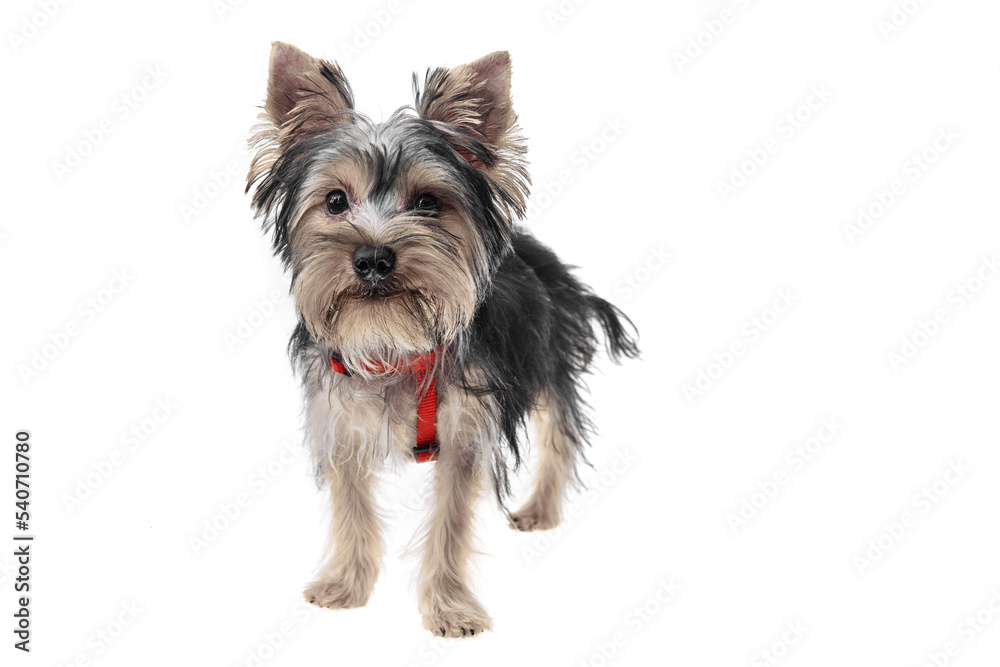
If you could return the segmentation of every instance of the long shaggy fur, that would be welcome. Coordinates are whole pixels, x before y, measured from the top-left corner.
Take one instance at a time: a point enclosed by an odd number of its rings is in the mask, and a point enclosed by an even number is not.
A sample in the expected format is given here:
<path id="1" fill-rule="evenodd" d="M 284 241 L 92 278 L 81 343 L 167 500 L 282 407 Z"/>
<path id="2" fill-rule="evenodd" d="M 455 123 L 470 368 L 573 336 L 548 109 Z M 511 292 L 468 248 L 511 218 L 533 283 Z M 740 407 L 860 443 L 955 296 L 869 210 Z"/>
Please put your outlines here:
<path id="1" fill-rule="evenodd" d="M 329 483 L 334 511 L 333 550 L 305 597 L 328 608 L 355 606 L 365 603 L 377 576 L 381 541 L 371 484 L 386 463 L 403 464 L 416 438 L 416 407 L 424 390 L 411 374 L 374 372 L 371 363 L 394 365 L 437 349 L 433 376 L 437 382 L 439 459 L 435 465 L 434 498 L 424 538 L 420 602 L 426 628 L 440 635 L 467 636 L 489 628 L 489 619 L 465 584 L 473 501 L 488 483 L 502 507 L 510 493 L 508 475 L 523 459 L 527 416 L 537 422 L 543 455 L 535 491 L 523 509 L 511 515 L 512 526 L 525 531 L 555 527 L 565 487 L 573 483 L 591 428 L 581 383 L 603 339 L 613 360 L 638 354 L 630 323 L 619 310 L 579 282 L 555 254 L 514 223 L 524 214 L 528 185 L 524 143 L 510 99 L 510 58 L 501 51 L 456 68 L 428 70 L 421 87 L 414 75 L 414 107 L 397 111 L 386 122 L 374 123 L 356 111 L 350 87 L 337 65 L 316 59 L 286 44 L 273 44 L 267 101 L 252 140 L 256 150 L 246 184 L 255 210 L 290 275 L 299 319 L 289 350 L 304 384 L 308 433 L 319 478 Z M 361 281 L 351 259 L 361 247 L 392 248 L 395 264 L 382 282 Z M 350 205 L 332 212 L 326 202 L 331 192 Z M 330 364 L 334 354 L 352 375 L 336 374 Z"/>

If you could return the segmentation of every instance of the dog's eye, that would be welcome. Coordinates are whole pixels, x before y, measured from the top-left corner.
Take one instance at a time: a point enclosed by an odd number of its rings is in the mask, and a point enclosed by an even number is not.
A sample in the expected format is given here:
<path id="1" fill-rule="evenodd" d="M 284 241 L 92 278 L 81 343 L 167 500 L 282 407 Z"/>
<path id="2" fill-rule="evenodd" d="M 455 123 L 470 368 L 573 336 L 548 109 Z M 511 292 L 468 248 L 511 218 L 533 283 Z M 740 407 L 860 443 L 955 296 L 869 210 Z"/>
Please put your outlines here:
<path id="1" fill-rule="evenodd" d="M 329 193 L 326 198 L 326 210 L 329 214 L 334 215 L 343 213 L 350 208 L 350 203 L 347 194 L 342 190 L 334 190 Z"/>
<path id="2" fill-rule="evenodd" d="M 439 213 L 441 209 L 441 204 L 439 199 L 431 193 L 422 193 L 413 198 L 412 208 L 418 212 L 434 214 Z"/>

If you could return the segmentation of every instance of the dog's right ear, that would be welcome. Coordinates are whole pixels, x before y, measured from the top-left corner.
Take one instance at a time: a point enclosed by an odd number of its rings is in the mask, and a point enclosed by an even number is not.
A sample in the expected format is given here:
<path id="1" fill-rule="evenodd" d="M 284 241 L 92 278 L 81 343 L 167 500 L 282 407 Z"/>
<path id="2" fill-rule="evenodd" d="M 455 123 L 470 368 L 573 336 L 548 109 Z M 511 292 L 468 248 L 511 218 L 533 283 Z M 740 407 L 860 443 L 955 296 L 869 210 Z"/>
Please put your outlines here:
<path id="1" fill-rule="evenodd" d="M 265 112 L 268 118 L 276 127 L 281 128 L 288 124 L 295 124 L 294 134 L 349 120 L 348 111 L 354 108 L 353 92 L 337 64 L 317 59 L 289 44 L 274 41 L 271 52 Z"/>
<path id="2" fill-rule="evenodd" d="M 286 43 L 273 42 L 271 53 L 266 102 L 250 143 L 254 151 L 247 178 L 246 191 L 254 190 L 252 204 L 265 229 L 273 229 L 275 251 L 282 253 L 286 265 L 290 260 L 288 245 L 288 233 L 295 202 L 289 184 L 295 181 L 295 170 L 301 162 L 295 148 L 308 138 L 327 131 L 338 125 L 352 122 L 354 101 L 350 87 L 337 64 L 317 59 Z"/>

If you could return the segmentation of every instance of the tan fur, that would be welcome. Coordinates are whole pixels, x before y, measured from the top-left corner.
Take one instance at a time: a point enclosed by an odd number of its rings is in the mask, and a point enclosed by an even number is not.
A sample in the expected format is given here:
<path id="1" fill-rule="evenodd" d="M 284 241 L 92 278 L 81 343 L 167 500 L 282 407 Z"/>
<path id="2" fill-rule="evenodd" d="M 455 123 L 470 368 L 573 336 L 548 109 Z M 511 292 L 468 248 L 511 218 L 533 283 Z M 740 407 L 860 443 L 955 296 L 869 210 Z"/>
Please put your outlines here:
<path id="1" fill-rule="evenodd" d="M 373 498 L 373 482 L 384 461 L 400 463 L 407 459 L 414 440 L 417 389 L 410 375 L 388 377 L 364 384 L 338 376 L 306 389 L 313 395 L 308 405 L 308 434 L 321 465 L 326 468 L 333 505 L 332 553 L 304 594 L 311 603 L 332 608 L 344 608 L 365 605 L 378 574 L 382 543 Z M 421 539 L 422 554 L 419 574 L 420 604 L 424 627 L 437 634 L 451 637 L 472 636 L 490 628 L 490 618 L 467 585 L 467 565 L 472 552 L 472 512 L 481 493 L 489 459 L 498 437 L 489 425 L 493 424 L 491 399 L 471 396 L 460 388 L 444 387 L 439 395 L 438 421 L 439 457 L 435 464 L 431 513 Z"/>
<path id="2" fill-rule="evenodd" d="M 422 118 L 449 125 L 484 140 L 497 158 L 492 168 L 476 163 L 477 168 L 484 172 L 502 190 L 511 213 L 518 218 L 524 216 L 528 186 L 530 181 L 524 156 L 527 151 L 524 137 L 520 133 L 510 94 L 511 67 L 509 53 L 499 50 L 470 63 L 449 69 L 439 69 L 429 74 L 423 91 L 417 97 L 417 110 Z"/>
<path id="3" fill-rule="evenodd" d="M 326 166 L 308 179 L 307 191 L 288 225 L 293 262 L 302 268 L 293 287 L 299 311 L 311 335 L 349 357 L 392 362 L 433 347 L 437 340 L 450 340 L 471 322 L 479 298 L 477 282 L 486 270 L 486 248 L 460 211 L 443 210 L 433 225 L 400 217 L 409 199 L 421 192 L 447 192 L 451 187 L 442 176 L 428 169 L 415 169 L 401 176 L 396 213 L 373 210 L 364 203 L 371 188 L 371 175 L 360 165 L 342 161 Z M 525 149 L 510 99 L 510 61 L 506 52 L 498 52 L 450 70 L 436 70 L 422 95 L 421 116 L 471 132 L 485 140 L 497 158 L 492 167 L 478 165 L 504 193 L 503 206 L 518 215 L 523 214 L 528 178 L 523 156 Z M 248 176 L 248 189 L 265 178 L 281 155 L 292 143 L 315 131 L 352 120 L 353 100 L 323 76 L 323 68 L 344 80 L 337 65 L 317 59 L 287 44 L 275 42 L 272 47 L 267 100 L 251 142 L 256 149 Z M 354 248 L 360 245 L 390 245 L 398 254 L 394 293 L 375 301 L 360 291 L 350 262 Z M 346 191 L 354 204 L 348 214 L 338 219 L 324 213 L 326 193 L 338 188 Z M 453 239 L 453 251 L 441 246 L 441 238 Z M 272 228 L 274 220 L 264 220 L 265 229 Z"/>
<path id="4" fill-rule="evenodd" d="M 396 211 L 379 210 L 364 201 L 371 188 L 371 174 L 355 163 L 342 161 L 326 166 L 310 179 L 309 192 L 298 218 L 292 223 L 290 239 L 294 264 L 301 267 L 293 287 L 297 307 L 311 335 L 337 349 L 348 359 L 356 355 L 370 360 L 385 356 L 387 361 L 405 358 L 434 346 L 436 340 L 449 340 L 471 322 L 478 299 L 474 267 L 480 266 L 486 249 L 465 218 L 455 211 L 445 209 L 430 225 L 426 219 L 407 216 L 404 208 L 416 193 L 448 189 L 437 174 L 425 169 L 403 175 Z M 352 266 L 352 254 L 359 245 L 390 246 L 396 251 L 397 267 L 391 282 L 394 294 L 377 299 L 368 298 L 368 288 L 358 282 Z M 327 192 L 342 188 L 355 202 L 350 211 L 339 216 L 327 215 L 324 205 Z M 450 249 L 442 244 L 441 236 L 451 240 Z"/>
<path id="5" fill-rule="evenodd" d="M 376 175 L 363 158 L 353 159 L 332 143 L 320 147 L 296 174 L 292 195 L 283 153 L 297 166 L 299 142 L 336 129 L 368 146 L 391 146 L 393 124 L 374 124 L 355 112 L 350 90 L 338 66 L 312 57 L 290 45 L 277 42 L 272 47 L 267 100 L 251 142 L 256 148 L 248 177 L 248 190 L 258 184 L 254 205 L 269 230 L 281 219 L 274 241 L 293 267 L 293 291 L 300 319 L 319 350 L 306 360 L 307 433 L 318 469 L 328 483 L 333 513 L 328 553 L 304 595 L 309 602 L 329 608 L 357 607 L 367 603 L 380 569 L 382 543 L 374 496 L 375 478 L 385 466 L 411 461 L 420 391 L 412 374 L 380 375 L 365 367 L 364 362 L 396 363 L 449 344 L 470 325 L 496 260 L 461 207 L 473 206 L 439 164 L 408 165 L 398 175 L 394 197 L 371 197 Z M 491 620 L 470 589 L 466 577 L 473 544 L 473 511 L 500 448 L 499 409 L 493 398 L 468 392 L 466 386 L 487 386 L 484 377 L 466 377 L 466 384 L 449 385 L 447 372 L 438 376 L 437 436 L 440 448 L 434 472 L 431 512 L 420 541 L 419 602 L 425 628 L 447 637 L 472 636 L 490 628 Z M 487 177 L 489 193 L 499 211 L 500 242 L 509 242 L 513 220 L 524 215 L 529 179 L 524 158 L 525 146 L 510 99 L 510 60 L 507 52 L 496 52 L 469 64 L 430 72 L 415 105 L 419 116 L 436 127 L 463 157 Z M 572 445 L 558 429 L 559 416 L 543 403 L 536 412 L 543 452 L 535 493 L 513 522 L 526 531 L 558 524 L 563 488 L 574 475 Z M 359 246 L 392 247 L 396 261 L 391 276 L 376 288 L 353 273 L 353 254 Z M 437 195 L 443 207 L 433 215 L 413 211 L 413 199 L 422 192 Z M 325 204 L 328 193 L 339 189 L 347 193 L 351 206 L 342 213 L 328 213 Z M 327 355 L 335 350 L 355 375 L 349 378 L 329 370 Z"/>
<path id="6" fill-rule="evenodd" d="M 375 479 L 386 462 L 401 464 L 409 459 L 409 447 L 405 444 L 413 439 L 415 430 L 416 388 L 408 376 L 395 376 L 371 385 L 360 385 L 345 377 L 323 374 L 319 384 L 306 387 L 310 399 L 307 405 L 307 437 L 312 446 L 314 458 L 329 484 L 333 514 L 333 525 L 327 549 L 328 554 L 314 581 L 304 590 L 304 597 L 315 605 L 332 608 L 351 608 L 366 604 L 378 574 L 382 552 L 379 522 L 373 497 Z"/>
<path id="7" fill-rule="evenodd" d="M 318 606 L 337 609 L 360 607 L 367 603 L 378 575 L 382 553 L 381 537 L 372 495 L 374 472 L 363 468 L 359 462 L 345 456 L 327 475 L 333 507 L 332 553 L 318 574 L 317 579 L 306 588 L 303 594 L 308 601 Z"/>
<path id="8" fill-rule="evenodd" d="M 491 627 L 490 618 L 467 585 L 467 566 L 472 550 L 472 528 L 473 510 L 483 488 L 488 449 L 496 440 L 497 434 L 484 430 L 484 425 L 493 423 L 483 414 L 490 409 L 490 404 L 459 389 L 450 389 L 441 400 L 439 430 L 441 449 L 434 473 L 434 496 L 430 518 L 423 540 L 423 551 L 420 569 L 420 608 L 425 628 L 438 635 L 449 637 L 473 636 Z"/>
<path id="9" fill-rule="evenodd" d="M 291 45 L 280 42 L 273 42 L 269 67 L 268 92 L 263 111 L 258 117 L 260 122 L 255 126 L 249 144 L 255 151 L 248 174 L 247 183 L 248 191 L 258 182 L 264 179 L 284 150 L 297 140 L 325 127 L 349 121 L 354 100 L 344 97 L 322 73 L 324 67 L 344 80 L 343 74 L 337 64 L 315 58 Z"/>
<path id="10" fill-rule="evenodd" d="M 508 517 L 513 528 L 526 532 L 552 529 L 559 525 L 561 518 L 561 508 L 567 487 L 576 480 L 576 447 L 560 429 L 558 416 L 547 401 L 542 401 L 533 412 L 532 416 L 537 430 L 541 456 L 533 493 L 523 507 Z"/>
<path id="11" fill-rule="evenodd" d="M 344 75 L 336 64 L 318 59 L 287 43 L 273 42 L 270 58 L 267 97 L 265 111 L 275 125 L 280 126 L 288 120 L 302 120 L 318 111 L 329 117 L 331 109 L 345 109 L 353 106 L 353 100 L 344 97 L 334 84 L 322 75 L 321 69 L 325 66 L 342 79 Z M 312 123 L 319 119 L 308 119 Z M 296 131 L 312 129 L 307 127 Z"/>

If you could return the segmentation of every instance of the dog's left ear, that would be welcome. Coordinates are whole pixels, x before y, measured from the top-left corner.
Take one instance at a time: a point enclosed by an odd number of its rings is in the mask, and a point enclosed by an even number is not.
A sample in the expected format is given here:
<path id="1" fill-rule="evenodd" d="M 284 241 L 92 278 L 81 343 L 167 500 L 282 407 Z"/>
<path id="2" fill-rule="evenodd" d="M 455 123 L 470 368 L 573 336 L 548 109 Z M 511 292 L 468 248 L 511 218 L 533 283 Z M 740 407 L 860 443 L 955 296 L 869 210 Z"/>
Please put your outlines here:
<path id="1" fill-rule="evenodd" d="M 523 138 L 520 134 L 510 96 L 511 66 L 508 51 L 497 51 L 470 63 L 449 69 L 439 68 L 427 70 L 422 91 L 415 73 L 413 80 L 416 110 L 420 118 L 433 122 L 449 139 L 457 151 L 478 170 L 490 177 L 499 188 L 503 203 L 519 216 L 523 215 L 524 201 L 529 180 L 523 155 L 526 151 Z"/>
<path id="2" fill-rule="evenodd" d="M 510 97 L 510 79 L 511 71 L 509 53 L 498 51 L 465 65 L 450 69 L 436 68 L 427 72 L 423 91 L 418 90 L 416 74 L 414 80 L 417 113 L 421 118 L 448 124 L 491 145 L 501 143 L 516 121 Z"/>

